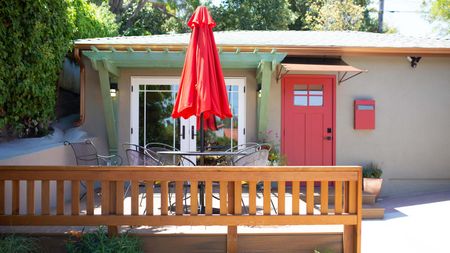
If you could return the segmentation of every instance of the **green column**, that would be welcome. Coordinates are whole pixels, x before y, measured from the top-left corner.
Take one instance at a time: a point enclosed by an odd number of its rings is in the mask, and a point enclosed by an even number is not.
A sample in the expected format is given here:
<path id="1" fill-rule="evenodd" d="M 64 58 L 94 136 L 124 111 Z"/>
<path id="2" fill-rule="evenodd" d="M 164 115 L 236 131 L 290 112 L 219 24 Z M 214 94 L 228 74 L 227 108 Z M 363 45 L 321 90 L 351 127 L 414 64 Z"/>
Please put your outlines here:
<path id="1" fill-rule="evenodd" d="M 272 62 L 267 61 L 263 61 L 260 66 L 261 76 L 261 96 L 259 105 L 259 109 L 258 132 L 258 138 L 264 136 L 267 130 L 267 125 L 269 116 L 268 113 L 268 106 L 270 93 L 270 89 L 272 76 Z"/>
<path id="2" fill-rule="evenodd" d="M 100 85 L 103 105 L 105 121 L 108 140 L 108 149 L 111 154 L 116 154 L 118 145 L 117 142 L 118 138 L 117 129 L 114 110 L 113 102 L 110 93 L 110 85 L 109 74 L 102 62 L 97 62 L 97 69 L 99 73 Z"/>

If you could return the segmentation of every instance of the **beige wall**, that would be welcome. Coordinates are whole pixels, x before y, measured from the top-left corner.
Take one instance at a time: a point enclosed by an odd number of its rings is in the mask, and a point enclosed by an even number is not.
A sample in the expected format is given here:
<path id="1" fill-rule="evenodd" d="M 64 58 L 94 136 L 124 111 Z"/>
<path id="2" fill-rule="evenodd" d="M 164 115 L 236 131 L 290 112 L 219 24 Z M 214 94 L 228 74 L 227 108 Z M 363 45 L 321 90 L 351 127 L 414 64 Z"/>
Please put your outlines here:
<path id="1" fill-rule="evenodd" d="M 433 191 L 450 188 L 450 132 L 450 114 L 448 110 L 450 106 L 450 58 L 423 57 L 416 69 L 412 69 L 405 57 L 344 57 L 345 62 L 360 68 L 369 69 L 369 73 L 364 73 L 337 86 L 336 117 L 336 165 L 345 165 L 364 164 L 372 161 L 379 164 L 384 171 L 383 195 L 406 194 L 411 191 Z M 121 69 L 121 75 L 119 79 L 119 111 L 118 115 L 119 129 L 119 144 L 129 142 L 130 116 L 130 76 L 179 76 L 182 70 L 152 69 Z M 86 122 L 84 127 L 90 134 L 106 139 L 98 76 L 98 72 L 86 67 Z M 247 141 L 255 141 L 257 132 L 256 111 L 256 83 L 254 70 L 225 70 L 225 76 L 234 77 L 244 76 L 247 80 Z M 353 100 L 364 98 L 376 99 L 376 130 L 353 130 Z M 273 136 L 281 134 L 281 82 L 277 82 L 275 73 L 272 77 L 271 95 L 269 99 L 269 118 L 268 127 Z M 120 156 L 125 157 L 123 152 L 119 146 Z M 301 72 L 291 74 L 307 74 Z"/>
<path id="2" fill-rule="evenodd" d="M 450 58 L 441 58 L 423 57 L 416 69 L 411 68 L 405 57 L 346 57 L 346 62 L 360 68 L 369 69 L 368 73 L 362 74 L 344 83 L 337 88 L 337 143 L 336 148 L 337 164 L 351 164 L 366 163 L 372 161 L 379 164 L 384 171 L 384 180 L 383 193 L 391 195 L 400 194 L 420 190 L 427 191 L 442 188 L 450 189 L 450 112 Z M 353 130 L 353 99 L 373 98 L 376 102 L 376 129 L 372 131 L 368 130 Z"/>

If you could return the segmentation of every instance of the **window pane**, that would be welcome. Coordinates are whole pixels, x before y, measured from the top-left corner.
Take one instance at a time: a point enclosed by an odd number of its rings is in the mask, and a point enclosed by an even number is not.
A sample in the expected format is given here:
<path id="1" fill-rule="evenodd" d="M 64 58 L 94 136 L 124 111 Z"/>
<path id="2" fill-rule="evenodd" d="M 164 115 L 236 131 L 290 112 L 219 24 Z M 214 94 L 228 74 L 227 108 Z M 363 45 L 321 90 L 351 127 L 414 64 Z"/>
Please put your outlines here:
<path id="1" fill-rule="evenodd" d="M 310 90 L 309 94 L 312 95 L 323 95 L 323 86 L 319 84 L 318 85 L 314 84 L 309 86 L 309 92 Z"/>
<path id="2" fill-rule="evenodd" d="M 322 106 L 323 104 L 323 97 L 321 96 L 309 96 L 309 105 L 312 106 Z"/>
<path id="3" fill-rule="evenodd" d="M 372 105 L 358 105 L 358 110 L 374 110 L 374 106 Z"/>
<path id="4" fill-rule="evenodd" d="M 294 95 L 306 95 L 307 93 L 307 85 L 301 84 L 299 85 L 294 85 Z"/>
<path id="5" fill-rule="evenodd" d="M 294 105 L 297 106 L 307 106 L 307 96 L 294 96 Z"/>

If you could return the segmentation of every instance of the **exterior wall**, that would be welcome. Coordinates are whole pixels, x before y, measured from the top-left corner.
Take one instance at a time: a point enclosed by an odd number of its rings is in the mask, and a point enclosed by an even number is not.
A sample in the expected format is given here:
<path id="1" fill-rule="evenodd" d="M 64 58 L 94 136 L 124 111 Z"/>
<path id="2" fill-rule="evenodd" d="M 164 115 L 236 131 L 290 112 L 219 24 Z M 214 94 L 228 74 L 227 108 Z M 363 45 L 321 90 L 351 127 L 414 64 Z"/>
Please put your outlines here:
<path id="1" fill-rule="evenodd" d="M 336 87 L 336 165 L 365 164 L 369 162 L 375 162 L 384 170 L 384 181 L 382 195 L 403 195 L 412 192 L 445 190 L 450 188 L 450 156 L 446 154 L 450 144 L 450 135 L 447 131 L 450 127 L 450 115 L 447 111 L 450 106 L 450 58 L 424 57 L 415 69 L 411 68 L 406 58 L 401 56 L 381 57 L 344 57 L 345 62 L 360 68 L 369 69 L 369 73 L 364 73 Z M 120 77 L 118 81 L 119 94 L 118 101 L 118 114 L 119 144 L 129 142 L 130 116 L 130 76 L 180 76 L 182 70 L 156 69 L 121 69 Z M 86 121 L 83 127 L 92 135 L 106 140 L 98 73 L 90 67 L 90 62 L 86 61 Z M 255 70 L 224 70 L 226 77 L 247 77 L 247 141 L 255 141 L 257 134 L 257 99 Z M 376 99 L 376 130 L 353 130 L 353 100 L 367 98 Z M 281 131 L 281 81 L 277 81 L 275 72 L 272 77 L 271 95 L 269 99 L 269 117 L 268 128 L 271 132 L 271 137 L 277 145 Z M 334 73 L 309 73 L 293 72 L 289 74 L 336 74 Z M 119 154 L 125 158 L 123 151 L 119 145 Z"/>
<path id="2" fill-rule="evenodd" d="M 99 75 L 97 71 L 92 68 L 91 62 L 87 59 L 83 57 L 83 61 L 85 65 L 85 120 L 82 126 L 83 130 L 87 132 L 90 137 L 97 137 L 94 143 L 99 154 L 108 154 L 107 139 L 106 126 L 104 114 L 103 105 L 100 87 Z"/>
<path id="3" fill-rule="evenodd" d="M 441 58 L 423 57 L 415 69 L 411 68 L 406 57 L 348 57 L 344 59 L 347 63 L 370 71 L 345 82 L 337 88 L 337 115 L 336 119 L 337 135 L 336 156 L 338 165 L 351 164 L 364 164 L 370 162 L 376 162 L 384 171 L 382 195 L 402 195 L 411 192 L 450 189 L 450 158 L 449 154 L 450 140 L 450 115 L 448 111 L 450 107 L 450 58 Z M 353 130 L 353 100 L 367 98 L 376 100 L 376 130 Z"/>

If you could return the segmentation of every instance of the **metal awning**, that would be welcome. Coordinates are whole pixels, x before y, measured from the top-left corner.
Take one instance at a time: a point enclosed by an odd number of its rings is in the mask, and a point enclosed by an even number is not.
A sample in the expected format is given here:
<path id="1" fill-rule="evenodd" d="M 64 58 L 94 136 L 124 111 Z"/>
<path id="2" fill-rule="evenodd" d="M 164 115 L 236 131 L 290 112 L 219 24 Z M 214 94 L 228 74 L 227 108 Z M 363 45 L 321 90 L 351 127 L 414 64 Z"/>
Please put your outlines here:
<path id="1" fill-rule="evenodd" d="M 280 71 L 278 77 L 281 78 L 281 75 L 285 75 L 291 71 L 296 71 L 319 72 L 338 72 L 338 82 L 341 83 L 369 70 L 360 69 L 350 65 L 343 65 L 321 64 L 307 64 L 285 63 L 281 63 Z M 352 73 L 352 75 L 347 77 L 347 73 Z"/>

